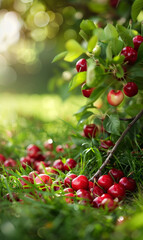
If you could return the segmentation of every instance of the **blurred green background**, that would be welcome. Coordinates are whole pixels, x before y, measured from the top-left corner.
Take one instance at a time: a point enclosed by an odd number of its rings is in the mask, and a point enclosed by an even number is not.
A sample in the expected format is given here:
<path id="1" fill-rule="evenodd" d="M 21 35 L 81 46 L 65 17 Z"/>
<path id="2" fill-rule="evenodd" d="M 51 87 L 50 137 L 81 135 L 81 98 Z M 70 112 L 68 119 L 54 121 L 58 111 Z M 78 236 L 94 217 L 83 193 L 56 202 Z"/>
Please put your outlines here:
<path id="1" fill-rule="evenodd" d="M 120 1 L 117 9 L 112 8 L 109 0 L 75 0 L 57 0 L 59 1 L 51 0 L 1 0 L 0 3 L 0 92 L 21 93 L 25 93 L 30 94 L 35 93 L 39 94 L 52 93 L 57 93 L 65 100 L 71 93 L 68 92 L 68 84 L 71 79 L 74 69 L 75 64 L 70 64 L 62 62 L 51 64 L 54 56 L 64 50 L 64 45 L 67 40 L 74 39 L 81 41 L 81 39 L 78 33 L 80 28 L 80 22 L 84 19 L 92 19 L 99 25 L 104 26 L 107 22 L 116 21 L 123 23 L 129 18 L 131 4 L 134 0 Z M 78 93 L 77 89 L 74 93 Z"/>

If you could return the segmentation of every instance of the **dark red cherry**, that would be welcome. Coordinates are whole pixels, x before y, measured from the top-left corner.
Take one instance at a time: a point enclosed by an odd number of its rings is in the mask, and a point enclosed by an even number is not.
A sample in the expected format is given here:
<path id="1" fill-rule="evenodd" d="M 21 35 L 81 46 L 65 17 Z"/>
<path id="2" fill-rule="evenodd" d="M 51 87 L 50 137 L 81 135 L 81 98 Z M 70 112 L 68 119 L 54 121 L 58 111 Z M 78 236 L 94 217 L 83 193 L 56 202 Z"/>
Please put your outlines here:
<path id="1" fill-rule="evenodd" d="M 72 180 L 72 188 L 76 191 L 80 189 L 84 189 L 88 190 L 89 186 L 88 180 L 86 176 L 82 175 L 80 175 L 78 176 Z"/>
<path id="2" fill-rule="evenodd" d="M 87 71 L 87 63 L 86 59 L 80 59 L 76 64 L 76 68 L 77 72 L 82 72 Z"/>
<path id="3" fill-rule="evenodd" d="M 131 97 L 135 96 L 138 92 L 138 86 L 133 82 L 129 82 L 124 86 L 123 90 L 126 96 Z"/>
<path id="4" fill-rule="evenodd" d="M 125 190 L 130 191 L 134 191 L 136 188 L 136 183 L 134 179 L 128 177 L 124 177 L 120 179 L 119 183 L 123 186 L 124 186 Z"/>
<path id="5" fill-rule="evenodd" d="M 81 87 L 81 89 L 83 96 L 89 98 L 92 93 L 93 92 L 95 88 L 88 88 L 85 82 Z"/>
<path id="6" fill-rule="evenodd" d="M 136 62 L 137 58 L 137 52 L 134 48 L 127 46 L 128 47 L 124 47 L 121 52 L 122 53 L 120 54 L 125 56 L 125 62 L 128 62 L 130 64 L 134 64 Z"/>
<path id="7" fill-rule="evenodd" d="M 134 37 L 133 40 L 134 45 L 134 49 L 137 51 L 140 45 L 143 41 L 143 37 L 140 35 L 138 35 Z"/>
<path id="8" fill-rule="evenodd" d="M 108 173 L 112 178 L 113 176 L 113 178 L 117 183 L 123 176 L 124 178 L 124 174 L 121 170 L 113 168 L 111 170 L 110 169 Z"/>
<path id="9" fill-rule="evenodd" d="M 113 184 L 114 183 L 112 178 L 110 177 L 112 176 L 106 175 L 102 175 L 98 180 L 98 182 L 97 182 L 99 186 L 100 186 L 106 190 L 108 190 Z"/>
<path id="10" fill-rule="evenodd" d="M 114 198 L 119 198 L 117 199 L 122 200 L 125 196 L 125 188 L 120 184 L 116 183 L 114 184 L 108 189 L 107 193 L 109 194 Z"/>
<path id="11" fill-rule="evenodd" d="M 85 137 L 90 138 L 95 138 L 96 134 L 98 130 L 97 126 L 94 124 L 87 124 L 89 125 L 85 125 L 83 129 L 83 130 Z"/>

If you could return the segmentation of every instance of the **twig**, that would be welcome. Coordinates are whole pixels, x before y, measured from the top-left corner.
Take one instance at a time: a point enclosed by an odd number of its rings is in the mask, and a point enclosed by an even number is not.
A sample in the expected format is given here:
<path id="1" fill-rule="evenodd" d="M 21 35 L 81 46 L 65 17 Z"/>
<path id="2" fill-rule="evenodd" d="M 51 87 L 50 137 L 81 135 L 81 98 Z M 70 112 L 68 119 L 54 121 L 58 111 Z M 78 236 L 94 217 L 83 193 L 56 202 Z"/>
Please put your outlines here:
<path id="1" fill-rule="evenodd" d="M 135 117 L 131 118 L 120 118 L 121 121 L 130 121 L 134 120 Z"/>
<path id="2" fill-rule="evenodd" d="M 91 177 L 90 181 L 93 181 L 96 176 L 97 178 L 98 174 L 99 176 L 102 170 L 108 163 L 111 157 L 112 157 L 118 146 L 125 136 L 129 131 L 134 124 L 135 124 L 137 120 L 141 118 L 143 114 L 143 110 L 141 110 L 136 116 L 131 123 L 129 123 L 127 127 L 120 137 L 117 141 L 116 143 L 110 152 L 110 153 L 107 157 L 106 159 L 101 166 L 97 172 Z"/>

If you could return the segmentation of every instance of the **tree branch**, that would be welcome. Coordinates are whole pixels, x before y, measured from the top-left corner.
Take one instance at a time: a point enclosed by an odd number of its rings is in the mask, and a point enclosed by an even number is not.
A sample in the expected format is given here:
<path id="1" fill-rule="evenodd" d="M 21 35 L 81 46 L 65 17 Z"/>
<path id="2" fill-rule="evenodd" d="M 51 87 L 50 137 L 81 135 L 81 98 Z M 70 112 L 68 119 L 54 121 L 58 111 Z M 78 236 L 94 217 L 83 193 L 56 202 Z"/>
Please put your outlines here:
<path id="1" fill-rule="evenodd" d="M 143 110 L 141 110 L 135 117 L 132 122 L 130 122 L 125 130 L 117 141 L 116 143 L 110 152 L 106 159 L 101 166 L 97 172 L 91 177 L 90 181 L 93 181 L 96 176 L 97 178 L 98 174 L 99 176 L 102 170 L 108 163 L 111 157 L 112 157 L 118 146 L 125 136 L 129 131 L 134 124 L 135 124 L 137 120 L 141 118 L 143 114 Z"/>

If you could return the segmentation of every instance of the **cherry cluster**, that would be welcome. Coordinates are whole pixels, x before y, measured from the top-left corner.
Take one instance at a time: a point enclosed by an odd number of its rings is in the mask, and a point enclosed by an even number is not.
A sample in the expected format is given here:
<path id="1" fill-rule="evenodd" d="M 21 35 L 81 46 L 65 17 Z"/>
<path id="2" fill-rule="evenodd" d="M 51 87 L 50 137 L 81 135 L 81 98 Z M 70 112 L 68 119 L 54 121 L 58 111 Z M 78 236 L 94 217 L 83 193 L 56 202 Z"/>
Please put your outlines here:
<path id="1" fill-rule="evenodd" d="M 43 191 L 47 191 L 52 193 L 52 191 L 57 192 L 59 196 L 64 197 L 64 200 L 68 203 L 72 203 L 77 202 L 83 205 L 90 205 L 95 208 L 100 208 L 98 207 L 106 208 L 111 211 L 115 209 L 126 196 L 130 192 L 135 191 L 136 187 L 136 183 L 134 179 L 124 176 L 124 174 L 121 170 L 113 168 L 105 175 L 101 176 L 93 182 L 89 181 L 85 175 L 77 175 L 73 173 L 67 173 L 63 181 L 56 179 L 56 180 L 47 174 L 43 173 L 39 174 L 38 172 L 34 171 L 30 172 L 28 176 L 27 175 L 23 175 L 18 179 L 23 189 L 31 188 L 31 184 L 35 184 L 37 188 Z M 38 198 L 42 198 L 42 194 L 37 193 L 35 189 L 34 195 L 31 191 L 30 193 L 32 198 L 37 194 Z M 17 201 L 22 201 L 15 192 L 12 197 Z M 12 201 L 9 194 L 6 194 L 4 197 L 11 201 Z"/>
<path id="2" fill-rule="evenodd" d="M 127 82 L 125 85 L 124 83 L 123 92 L 120 90 L 110 90 L 107 96 L 107 100 L 109 104 L 113 106 L 117 106 L 123 101 L 124 97 L 124 93 L 127 97 L 131 97 L 135 96 L 138 92 L 138 87 L 135 82 Z M 132 65 L 136 62 L 138 54 L 137 52 L 139 47 L 143 41 L 143 37 L 140 35 L 138 35 L 133 38 L 133 40 L 134 48 L 133 48 L 129 46 L 124 47 L 121 52 L 121 55 L 125 56 L 124 63 L 128 65 Z M 86 59 L 80 59 L 76 64 L 76 68 L 77 72 L 82 72 L 87 71 L 87 63 Z M 86 83 L 87 82 L 84 82 L 81 87 L 82 95 L 88 98 L 89 98 L 93 91 L 94 91 L 95 87 L 91 88 L 88 87 Z M 126 79 L 127 70 L 125 66 L 123 66 L 124 74 L 124 78 L 118 80 L 124 80 L 125 77 Z"/>
<path id="3" fill-rule="evenodd" d="M 75 160 L 71 158 L 67 158 L 65 162 L 64 162 L 60 159 L 55 159 L 55 155 L 53 151 L 54 149 L 53 139 L 49 139 L 43 143 L 46 150 L 50 150 L 43 153 L 42 154 L 42 150 L 36 145 L 32 144 L 28 145 L 27 150 L 26 148 L 27 156 L 21 157 L 19 162 L 11 158 L 6 159 L 4 155 L 0 153 L 0 165 L 4 165 L 5 167 L 15 169 L 20 164 L 25 170 L 27 166 L 30 166 L 34 171 L 35 169 L 38 173 L 42 173 L 44 170 L 50 173 L 57 174 L 58 169 L 59 170 L 65 172 L 65 171 L 69 171 L 74 168 L 78 164 Z M 76 146 L 70 146 L 67 144 L 63 146 L 61 145 L 57 145 L 55 149 L 56 153 L 60 153 L 65 154 L 64 156 L 66 156 L 65 151 L 65 148 L 69 148 L 69 149 L 74 147 Z"/>

